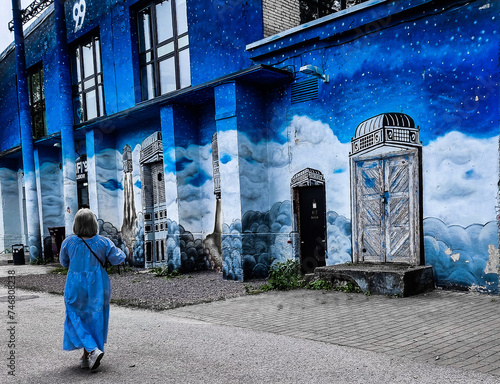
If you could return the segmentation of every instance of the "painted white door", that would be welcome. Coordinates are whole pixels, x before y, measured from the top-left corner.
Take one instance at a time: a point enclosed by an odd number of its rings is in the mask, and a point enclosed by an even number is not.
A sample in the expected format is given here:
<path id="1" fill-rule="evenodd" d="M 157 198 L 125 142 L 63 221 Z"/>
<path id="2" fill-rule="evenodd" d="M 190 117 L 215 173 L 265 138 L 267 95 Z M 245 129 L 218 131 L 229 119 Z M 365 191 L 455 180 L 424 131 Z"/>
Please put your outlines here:
<path id="1" fill-rule="evenodd" d="M 355 241 L 354 250 L 356 262 L 390 262 L 395 263 L 418 264 L 419 259 L 418 252 L 419 211 L 418 206 L 419 202 L 418 193 L 419 189 L 418 154 L 417 149 L 403 152 L 388 154 L 374 158 L 365 158 L 354 161 L 354 177 L 355 195 L 354 210 L 354 231 Z"/>

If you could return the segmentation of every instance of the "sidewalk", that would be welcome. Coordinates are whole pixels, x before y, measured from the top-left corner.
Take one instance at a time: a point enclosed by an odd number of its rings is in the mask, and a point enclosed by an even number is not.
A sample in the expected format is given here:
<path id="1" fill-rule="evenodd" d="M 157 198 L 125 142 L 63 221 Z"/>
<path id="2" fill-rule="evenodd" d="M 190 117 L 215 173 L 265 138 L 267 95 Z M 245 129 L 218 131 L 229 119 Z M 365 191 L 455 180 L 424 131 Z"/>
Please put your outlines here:
<path id="1" fill-rule="evenodd" d="M 17 276 L 23 275 L 44 274 L 48 273 L 58 265 L 57 263 L 44 265 L 31 265 L 29 259 L 29 253 L 26 252 L 25 257 L 25 265 L 14 265 L 12 261 L 13 261 L 13 257 L 11 253 L 0 253 L 0 277 L 4 277 L 8 276 L 8 271 L 14 271 Z"/>
<path id="2" fill-rule="evenodd" d="M 391 298 L 383 296 L 367 296 L 360 294 L 301 290 L 285 292 L 269 292 L 265 294 L 241 297 L 230 300 L 175 309 L 167 312 L 171 315 L 225 325 L 356 348 L 438 365 L 482 372 L 500 376 L 500 299 L 496 297 L 437 290 L 428 294 L 404 298 Z"/>
<path id="3" fill-rule="evenodd" d="M 374 384 L 399 384 L 404 383 L 427 384 L 443 383 L 464 384 L 497 384 L 499 378 L 474 371 L 467 371 L 420 362 L 415 359 L 391 354 L 381 353 L 305 339 L 308 333 L 300 334 L 300 327 L 314 323 L 325 329 L 324 333 L 334 338 L 343 334 L 334 326 L 339 322 L 335 313 L 330 313 L 326 320 L 333 323 L 333 328 L 323 324 L 324 319 L 315 317 L 318 311 L 306 316 L 304 311 L 313 308 L 306 301 L 312 298 L 315 305 L 327 308 L 331 307 L 315 300 L 323 295 L 319 292 L 294 292 L 270 294 L 228 300 L 217 305 L 199 305 L 179 310 L 156 312 L 112 306 L 110 317 L 110 331 L 104 358 L 98 371 L 92 372 L 78 368 L 81 351 L 61 351 L 64 316 L 63 296 L 17 289 L 15 309 L 15 332 L 11 333 L 5 324 L 2 338 L 15 337 L 15 377 L 9 376 L 7 362 L 0 371 L 0 381 L 7 383 L 131 383 L 186 383 L 221 384 L 234 383 L 251 384 L 255 383 Z M 352 309 L 359 304 L 357 298 L 349 300 L 345 294 L 327 295 L 324 300 L 334 300 L 341 314 L 343 307 Z M 203 322 L 183 317 L 201 316 L 195 313 L 211 312 L 211 322 Z M 259 325 L 265 318 L 269 332 L 243 328 Z M 5 361 L 10 361 L 6 342 L 0 348 Z M 218 325 L 222 318 L 226 322 L 238 323 L 239 327 Z M 0 290 L 0 302 L 6 302 L 5 291 L 4 286 Z M 7 311 L 7 305 L 1 305 L 2 311 Z M 353 333 L 348 333 L 345 337 L 354 338 Z M 292 336 L 285 336 L 288 327 Z M 366 345 L 375 345 L 372 340 Z M 216 312 L 221 309 L 220 317 Z"/>
<path id="4" fill-rule="evenodd" d="M 280 382 L 327 383 L 434 383 L 439 382 L 468 383 L 500 383 L 500 297 L 437 290 L 430 293 L 406 298 L 396 298 L 329 291 L 294 290 L 286 292 L 270 292 L 157 312 L 112 306 L 108 366 L 92 377 L 95 382 L 135 382 L 145 375 L 145 382 L 248 383 Z M 62 296 L 17 289 L 16 310 L 19 317 L 19 364 L 21 382 L 29 382 L 36 377 L 39 383 L 52 382 L 55 376 L 64 382 L 85 380 L 86 375 L 67 363 L 68 353 L 60 350 L 64 309 Z M 45 273 L 52 267 L 40 266 L 10 266 L 0 266 L 0 275 L 16 267 L 16 277 L 33 269 L 38 273 Z M 0 302 L 7 303 L 6 286 L 0 288 Z M 78 354 L 71 352 L 71 359 L 77 360 Z M 5 314 L 7 304 L 0 306 Z M 57 361 L 51 363 L 47 356 Z"/>

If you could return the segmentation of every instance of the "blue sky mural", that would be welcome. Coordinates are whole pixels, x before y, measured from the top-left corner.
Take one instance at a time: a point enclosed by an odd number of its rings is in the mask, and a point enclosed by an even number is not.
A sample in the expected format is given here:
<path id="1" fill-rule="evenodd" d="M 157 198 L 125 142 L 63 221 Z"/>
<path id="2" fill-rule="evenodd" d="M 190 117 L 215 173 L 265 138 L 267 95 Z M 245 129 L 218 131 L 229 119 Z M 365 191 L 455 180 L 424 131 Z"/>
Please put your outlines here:
<path id="1" fill-rule="evenodd" d="M 330 125 L 342 143 L 348 142 L 360 122 L 383 112 L 402 112 L 411 116 L 421 127 L 421 139 L 425 145 L 453 129 L 481 139 L 498 135 L 498 70 L 499 44 L 498 3 L 478 1 L 451 9 L 444 13 L 439 8 L 428 15 L 410 17 L 388 28 L 392 18 L 375 23 L 369 34 L 357 34 L 352 40 L 345 43 L 338 40 L 316 42 L 306 53 L 300 50 L 288 53 L 290 58 L 283 59 L 283 54 L 264 61 L 268 64 L 279 66 L 293 65 L 297 70 L 300 65 L 313 64 L 323 69 L 330 77 L 329 83 L 320 83 L 318 102 L 303 103 L 291 106 L 297 115 L 310 115 Z"/>

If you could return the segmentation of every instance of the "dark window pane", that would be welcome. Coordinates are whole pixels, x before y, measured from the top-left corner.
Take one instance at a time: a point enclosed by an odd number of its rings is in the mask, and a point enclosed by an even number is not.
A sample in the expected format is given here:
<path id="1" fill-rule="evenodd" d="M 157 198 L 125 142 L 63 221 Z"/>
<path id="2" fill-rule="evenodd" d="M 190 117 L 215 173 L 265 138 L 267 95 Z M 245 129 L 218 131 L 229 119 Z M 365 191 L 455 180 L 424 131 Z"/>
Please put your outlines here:
<path id="1" fill-rule="evenodd" d="M 187 14 L 186 0 L 177 0 L 176 3 L 176 9 L 177 27 L 177 31 L 178 35 L 180 35 L 188 31 Z"/>
<path id="2" fill-rule="evenodd" d="M 174 57 L 170 58 L 160 62 L 160 84 L 161 94 L 163 94 L 176 90 L 175 69 L 175 64 Z"/>
<path id="3" fill-rule="evenodd" d="M 306 22 L 314 20 L 318 18 L 318 6 L 317 2 L 313 1 L 308 1 L 302 0 L 300 3 L 300 13 L 301 23 L 306 23 Z"/>
<path id="4" fill-rule="evenodd" d="M 77 94 L 73 99 L 74 110 L 74 114 L 75 124 L 77 124 L 81 123 L 84 119 L 83 113 L 83 109 L 82 94 Z"/>
<path id="5" fill-rule="evenodd" d="M 95 87 L 95 78 L 91 78 L 83 83 L 83 89 L 86 90 L 90 88 Z"/>
<path id="6" fill-rule="evenodd" d="M 104 96 L 103 87 L 104 86 L 100 85 L 98 87 L 99 112 L 99 116 L 104 116 L 105 112 L 104 107 Z"/>
<path id="7" fill-rule="evenodd" d="M 172 18 L 172 12 L 171 5 L 170 1 L 164 1 L 156 5 L 157 34 L 158 38 L 158 43 L 165 41 L 173 37 Z"/>
<path id="8" fill-rule="evenodd" d="M 72 79 L 72 83 L 75 84 L 81 81 L 80 59 L 80 54 L 79 47 L 72 52 L 74 53 L 71 57 L 71 61 Z"/>
<path id="9" fill-rule="evenodd" d="M 40 85 L 41 95 L 41 99 L 45 99 L 44 92 L 44 74 L 43 69 L 40 69 L 40 73 L 39 71 L 40 77 Z"/>
<path id="10" fill-rule="evenodd" d="M 189 53 L 189 48 L 183 50 L 179 52 L 179 60 L 180 82 L 180 87 L 182 88 L 187 87 L 191 85 L 190 60 Z"/>
<path id="11" fill-rule="evenodd" d="M 101 71 L 101 62 L 100 45 L 99 40 L 97 37 L 94 42 L 95 49 L 96 67 L 96 73 L 100 73 Z"/>
<path id="12" fill-rule="evenodd" d="M 152 64 L 149 65 L 141 69 L 141 88 L 142 100 L 146 100 L 151 99 L 155 97 L 154 86 L 154 68 Z"/>
<path id="13" fill-rule="evenodd" d="M 39 113 L 33 116 L 33 129 L 35 133 L 34 136 L 36 138 L 40 138 L 44 136 L 45 135 L 44 128 L 44 118 L 43 113 Z"/>
<path id="14" fill-rule="evenodd" d="M 28 79 L 27 83 L 28 87 L 29 103 L 30 107 L 31 106 L 33 102 L 32 87 L 32 76 L 29 76 Z"/>
<path id="15" fill-rule="evenodd" d="M 151 24 L 151 12 L 149 7 L 144 10 L 138 13 L 138 34 L 139 48 L 139 52 L 143 52 L 147 50 L 151 49 L 152 45 Z"/>
<path id="16" fill-rule="evenodd" d="M 187 35 L 182 36 L 184 37 L 179 38 L 178 43 L 178 48 L 181 49 L 189 45 L 189 36 Z"/>
<path id="17" fill-rule="evenodd" d="M 340 10 L 341 6 L 340 7 L 340 2 L 337 0 L 325 0 L 320 3 L 319 16 L 320 17 L 322 17 L 336 12 Z"/>
<path id="18" fill-rule="evenodd" d="M 43 83 L 43 71 L 42 66 L 38 66 L 35 70 L 30 70 L 27 81 L 28 85 L 29 99 L 30 110 L 32 122 L 33 137 L 37 139 L 46 135 L 45 109 Z"/>
<path id="19" fill-rule="evenodd" d="M 40 78 L 39 73 L 40 72 L 35 72 L 32 76 L 32 82 L 31 80 L 32 86 L 32 90 L 31 88 L 33 104 L 41 100 Z"/>
<path id="20" fill-rule="evenodd" d="M 92 42 L 82 46 L 83 59 L 84 69 L 83 74 L 85 79 L 86 78 L 95 74 L 94 67 L 94 55 Z"/>
<path id="21" fill-rule="evenodd" d="M 157 56 L 160 60 L 163 57 L 173 53 L 174 51 L 174 43 L 173 41 L 169 43 L 168 43 L 157 48 Z"/>
<path id="22" fill-rule="evenodd" d="M 86 116 L 87 120 L 89 120 L 98 117 L 97 111 L 96 90 L 93 90 L 85 94 L 86 100 Z"/>

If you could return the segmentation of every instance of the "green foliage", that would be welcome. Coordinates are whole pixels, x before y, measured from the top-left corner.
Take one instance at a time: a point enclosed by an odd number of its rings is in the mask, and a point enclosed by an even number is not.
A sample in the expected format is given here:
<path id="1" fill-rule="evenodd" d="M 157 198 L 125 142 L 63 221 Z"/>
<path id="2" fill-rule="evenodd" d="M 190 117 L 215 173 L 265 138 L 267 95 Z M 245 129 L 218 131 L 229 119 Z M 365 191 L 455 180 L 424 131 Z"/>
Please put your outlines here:
<path id="1" fill-rule="evenodd" d="M 263 284 L 257 287 L 254 287 L 250 285 L 246 284 L 244 286 L 246 293 L 250 295 L 265 292 L 272 290 L 272 289 L 269 284 Z"/>
<path id="2" fill-rule="evenodd" d="M 315 290 L 331 290 L 334 288 L 332 283 L 331 282 L 319 279 L 320 280 L 315 280 L 309 283 L 306 288 L 308 289 Z"/>
<path id="3" fill-rule="evenodd" d="M 157 277 L 174 278 L 180 276 L 180 272 L 176 270 L 172 271 L 169 270 L 168 266 L 166 267 L 155 267 L 150 269 L 149 272 L 154 274 Z"/>
<path id="4" fill-rule="evenodd" d="M 343 292 L 348 293 L 363 293 L 363 291 L 355 283 L 351 282 L 347 282 L 345 285 L 337 286 L 334 287 L 334 290 Z"/>
<path id="5" fill-rule="evenodd" d="M 68 273 L 68 268 L 66 268 L 61 266 L 54 268 L 51 272 L 52 274 L 67 275 Z"/>
<path id="6" fill-rule="evenodd" d="M 31 261 L 30 262 L 31 265 L 45 265 L 49 263 L 51 261 L 45 260 L 42 258 L 36 258 L 35 260 Z"/>
<path id="7" fill-rule="evenodd" d="M 270 269 L 268 283 L 270 289 L 279 290 L 289 290 L 304 287 L 304 281 L 302 277 L 300 264 L 298 260 L 290 259 L 283 262 L 278 262 Z"/>

